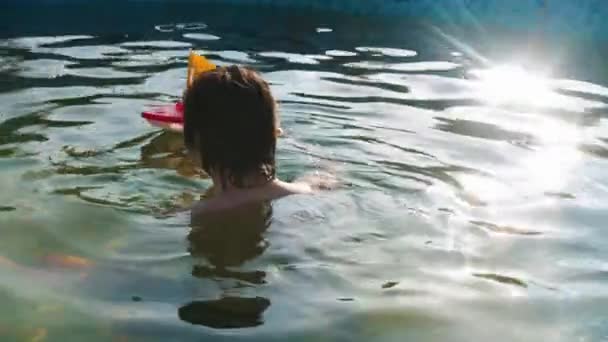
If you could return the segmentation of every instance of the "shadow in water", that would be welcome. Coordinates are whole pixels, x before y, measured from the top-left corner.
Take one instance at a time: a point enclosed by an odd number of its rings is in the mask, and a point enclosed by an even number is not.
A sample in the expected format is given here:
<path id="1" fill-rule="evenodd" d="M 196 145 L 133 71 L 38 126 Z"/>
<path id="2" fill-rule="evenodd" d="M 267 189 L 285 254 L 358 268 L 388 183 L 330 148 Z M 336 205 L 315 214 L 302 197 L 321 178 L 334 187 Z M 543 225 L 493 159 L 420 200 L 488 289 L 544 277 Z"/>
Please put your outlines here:
<path id="1" fill-rule="evenodd" d="M 155 137 L 147 144 L 141 148 L 141 162 L 144 167 L 176 170 L 178 174 L 187 177 L 202 175 L 202 173 L 195 165 L 190 158 L 187 157 L 182 135 L 168 132 L 165 132 Z"/>
<path id="2" fill-rule="evenodd" d="M 197 325 L 201 325 L 213 328 L 221 329 L 255 327 L 263 324 L 262 314 L 270 305 L 270 301 L 262 297 L 249 298 L 231 297 L 226 297 L 218 300 L 198 301 L 189 303 L 178 309 L 178 315 L 181 320 Z"/>
<path id="3" fill-rule="evenodd" d="M 262 235 L 268 228 L 272 219 L 272 206 L 268 203 L 257 203 L 252 205 L 209 214 L 193 219 L 192 227 L 187 237 L 190 255 L 197 261 L 192 270 L 192 275 L 197 278 L 204 279 L 237 281 L 236 287 L 253 286 L 265 283 L 266 272 L 257 270 L 250 271 L 239 269 L 243 264 L 261 255 L 269 245 Z M 262 315 L 270 305 L 270 300 L 262 297 L 247 298 L 230 295 L 219 299 L 190 302 L 179 308 L 178 315 L 181 320 L 197 325 L 201 325 L 213 328 L 238 328 L 253 327 L 263 324 Z M 185 177 L 200 173 L 186 153 L 181 135 L 163 132 L 141 148 L 141 162 L 145 167 L 173 169 Z"/>
<path id="4" fill-rule="evenodd" d="M 264 239 L 263 234 L 269 227 L 272 217 L 272 207 L 264 202 L 218 213 L 212 213 L 196 219 L 188 236 L 190 246 L 189 251 L 193 257 L 205 259 L 209 265 L 195 266 L 192 275 L 202 277 L 229 278 L 252 283 L 262 283 L 265 276 L 264 272 L 259 271 L 249 272 L 240 272 L 230 269 L 240 266 L 246 262 L 260 256 L 268 246 L 268 242 Z"/>
<path id="5" fill-rule="evenodd" d="M 245 270 L 239 269 L 243 264 L 260 256 L 267 249 L 268 243 L 262 235 L 268 228 L 272 219 L 272 206 L 268 203 L 258 203 L 194 218 L 192 228 L 188 235 L 189 251 L 194 258 L 200 260 L 200 264 L 193 266 L 192 276 L 203 279 L 228 280 L 236 282 L 235 288 L 254 286 L 265 283 L 266 272 L 258 270 Z M 202 325 L 214 328 L 236 328 L 253 327 L 263 324 L 262 314 L 270 305 L 270 300 L 262 297 L 249 298 L 235 297 L 231 295 L 217 300 L 199 301 L 191 302 L 180 308 L 178 312 L 180 319 L 193 324 Z"/>

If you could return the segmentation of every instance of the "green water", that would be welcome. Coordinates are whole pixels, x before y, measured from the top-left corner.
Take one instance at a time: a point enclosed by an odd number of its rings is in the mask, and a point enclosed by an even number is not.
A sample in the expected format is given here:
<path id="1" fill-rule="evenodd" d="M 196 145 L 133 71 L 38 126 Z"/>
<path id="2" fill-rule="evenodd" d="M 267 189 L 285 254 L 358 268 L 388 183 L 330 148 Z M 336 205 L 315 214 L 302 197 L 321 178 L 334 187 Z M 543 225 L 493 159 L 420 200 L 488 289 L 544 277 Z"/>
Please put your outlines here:
<path id="1" fill-rule="evenodd" d="M 502 32 L 466 35 L 434 28 L 430 23 L 398 22 L 327 15 L 281 17 L 286 13 L 249 16 L 255 9 L 222 8 L 203 13 L 173 8 L 127 23 L 130 11 L 120 10 L 113 25 L 96 25 L 92 12 L 69 9 L 72 20 L 47 22 L 5 31 L 0 41 L 0 341 L 184 341 L 233 340 L 366 341 L 608 341 L 608 242 L 603 234 L 607 220 L 608 90 L 601 51 L 564 41 L 515 36 Z M 262 72 L 279 100 L 285 137 L 279 142 L 279 177 L 290 180 L 319 169 L 334 172 L 343 182 L 337 190 L 312 196 L 296 196 L 276 201 L 267 216 L 235 215 L 233 223 L 191 230 L 188 213 L 173 210 L 197 200 L 210 184 L 185 158 L 180 136 L 160 133 L 138 117 L 146 105 L 176 101 L 183 89 L 188 48 L 197 48 L 219 64 L 249 64 Z"/>

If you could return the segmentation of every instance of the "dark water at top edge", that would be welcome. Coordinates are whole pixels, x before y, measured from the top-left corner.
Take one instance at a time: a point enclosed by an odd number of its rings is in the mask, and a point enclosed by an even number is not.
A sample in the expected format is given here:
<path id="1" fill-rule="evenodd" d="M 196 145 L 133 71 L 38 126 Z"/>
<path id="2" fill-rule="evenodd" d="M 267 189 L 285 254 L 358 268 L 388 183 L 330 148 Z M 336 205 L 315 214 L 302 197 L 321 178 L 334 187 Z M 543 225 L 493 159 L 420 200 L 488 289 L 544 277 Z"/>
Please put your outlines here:
<path id="1" fill-rule="evenodd" d="M 0 12 L 0 36 L 5 38 L 30 36 L 91 35 L 108 44 L 129 40 L 162 38 L 171 38 L 167 35 L 151 29 L 161 24 L 192 23 L 204 23 L 214 30 L 223 33 L 221 44 L 224 48 L 237 50 L 246 45 L 252 50 L 262 51 L 271 48 L 300 53 L 305 51 L 347 48 L 357 45 L 362 46 L 412 46 L 420 48 L 419 54 L 430 58 L 438 57 L 437 51 L 453 50 L 462 52 L 472 58 L 478 58 L 477 51 L 490 60 L 509 58 L 521 54 L 522 37 L 536 59 L 546 59 L 560 65 L 561 76 L 603 82 L 608 71 L 601 65 L 608 54 L 608 50 L 599 37 L 592 40 L 583 30 L 578 35 L 576 29 L 563 33 L 547 31 L 543 22 L 525 23 L 511 27 L 500 26 L 490 18 L 469 18 L 463 21 L 454 22 L 412 15 L 393 17 L 355 15 L 333 10 L 323 10 L 282 8 L 266 5 L 230 5 L 171 2 L 120 2 L 102 3 L 95 2 L 87 4 L 46 4 L 30 7 L 5 5 Z M 303 33 L 321 27 L 330 27 L 337 34 L 303 39 Z M 586 69 L 571 67 L 579 62 L 588 64 L 590 68 Z M 415 43 L 424 40 L 424 45 Z M 176 38 L 181 34 L 175 31 Z"/>

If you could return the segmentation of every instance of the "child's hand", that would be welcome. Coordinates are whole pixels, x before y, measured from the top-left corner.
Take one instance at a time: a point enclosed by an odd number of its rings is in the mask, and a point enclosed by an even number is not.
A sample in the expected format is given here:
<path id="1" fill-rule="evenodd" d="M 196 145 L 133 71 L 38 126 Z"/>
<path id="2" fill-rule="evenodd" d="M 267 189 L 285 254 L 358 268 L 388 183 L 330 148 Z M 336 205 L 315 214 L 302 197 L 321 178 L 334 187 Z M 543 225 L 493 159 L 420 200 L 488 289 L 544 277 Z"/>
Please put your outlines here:
<path id="1" fill-rule="evenodd" d="M 183 133 L 183 126 L 182 124 L 174 123 L 170 123 L 169 125 L 168 123 L 167 130 L 169 131 L 177 133 Z"/>
<path id="2" fill-rule="evenodd" d="M 151 124 L 155 126 L 163 129 L 163 130 L 180 134 L 183 133 L 183 125 L 179 123 L 169 123 L 157 121 L 149 121 Z"/>
<path id="3" fill-rule="evenodd" d="M 332 190 L 338 187 L 340 183 L 338 179 L 335 175 L 325 171 L 315 171 L 296 180 L 297 183 L 304 183 L 311 187 L 312 190 Z"/>

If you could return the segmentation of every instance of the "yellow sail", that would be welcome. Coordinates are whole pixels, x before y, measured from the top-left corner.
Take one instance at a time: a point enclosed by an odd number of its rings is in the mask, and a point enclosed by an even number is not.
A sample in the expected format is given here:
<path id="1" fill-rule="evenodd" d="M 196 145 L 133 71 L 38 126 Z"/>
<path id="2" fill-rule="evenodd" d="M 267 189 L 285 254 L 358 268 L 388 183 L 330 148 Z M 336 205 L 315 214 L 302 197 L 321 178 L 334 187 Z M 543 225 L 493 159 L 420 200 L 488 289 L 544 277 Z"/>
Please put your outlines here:
<path id="1" fill-rule="evenodd" d="M 204 57 L 195 53 L 191 49 L 188 61 L 187 82 L 187 87 L 190 87 L 193 82 L 195 77 L 201 73 L 212 70 L 216 69 L 216 66 Z"/>

